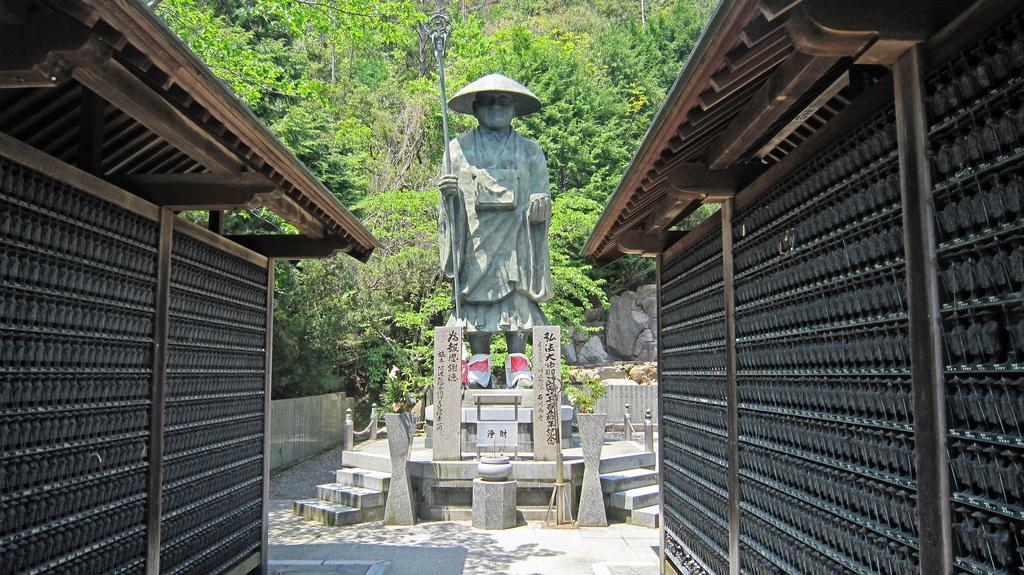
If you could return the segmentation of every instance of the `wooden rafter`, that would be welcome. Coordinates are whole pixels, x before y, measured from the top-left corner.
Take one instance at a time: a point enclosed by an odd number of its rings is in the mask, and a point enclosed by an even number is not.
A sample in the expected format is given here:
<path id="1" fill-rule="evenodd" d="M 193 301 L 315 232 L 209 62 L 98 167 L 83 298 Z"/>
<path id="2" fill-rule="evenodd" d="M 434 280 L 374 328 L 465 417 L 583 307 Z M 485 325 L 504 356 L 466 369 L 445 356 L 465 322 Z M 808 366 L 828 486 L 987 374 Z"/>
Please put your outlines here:
<path id="1" fill-rule="evenodd" d="M 140 123 L 179 149 L 186 152 L 213 172 L 224 175 L 239 174 L 241 163 L 239 158 L 225 148 L 212 136 L 160 96 L 154 93 L 147 84 L 138 78 L 115 59 L 110 59 L 97 66 L 77 67 L 71 72 L 75 79 L 133 117 Z"/>
<path id="2" fill-rule="evenodd" d="M 811 56 L 798 52 L 792 54 L 751 98 L 744 108 L 712 143 L 708 155 L 708 165 L 715 169 L 724 169 L 739 161 L 751 142 L 762 134 L 777 120 L 839 60 L 835 57 Z"/>
<path id="3" fill-rule="evenodd" d="M 157 205 L 175 210 L 189 210 L 193 209 L 214 210 L 251 209 L 266 204 L 274 198 L 284 196 L 274 183 L 257 173 L 246 172 L 227 177 L 212 173 L 135 175 L 112 178 L 110 179 L 119 186 Z"/>
<path id="4" fill-rule="evenodd" d="M 776 133 L 755 155 L 760 158 L 764 157 L 781 142 L 785 140 L 809 119 L 830 100 L 849 84 L 850 78 L 849 72 L 844 72 L 820 94 L 810 102 L 791 120 Z"/>
<path id="5" fill-rule="evenodd" d="M 230 235 L 226 238 L 269 258 L 286 259 L 328 258 L 338 253 L 352 251 L 353 243 L 352 239 L 335 236 L 329 236 L 319 239 L 315 239 L 297 235 Z"/>

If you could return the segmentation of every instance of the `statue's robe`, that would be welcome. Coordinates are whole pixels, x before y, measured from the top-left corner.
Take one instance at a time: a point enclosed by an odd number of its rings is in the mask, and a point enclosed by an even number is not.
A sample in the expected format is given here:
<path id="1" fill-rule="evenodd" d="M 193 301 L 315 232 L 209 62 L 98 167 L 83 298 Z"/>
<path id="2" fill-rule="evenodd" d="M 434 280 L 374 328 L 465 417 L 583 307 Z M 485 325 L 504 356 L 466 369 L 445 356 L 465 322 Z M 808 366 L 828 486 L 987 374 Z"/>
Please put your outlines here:
<path id="1" fill-rule="evenodd" d="M 511 129 L 498 134 L 477 127 L 450 142 L 452 170 L 459 178 L 459 193 L 450 200 L 441 202 L 440 219 L 440 246 L 442 266 L 447 277 L 454 277 L 454 270 L 458 268 L 461 312 L 467 331 L 495 332 L 526 331 L 537 325 L 548 325 L 538 304 L 553 297 L 548 238 L 549 221 L 530 222 L 527 215 L 531 196 L 551 197 L 546 160 L 539 146 Z"/>

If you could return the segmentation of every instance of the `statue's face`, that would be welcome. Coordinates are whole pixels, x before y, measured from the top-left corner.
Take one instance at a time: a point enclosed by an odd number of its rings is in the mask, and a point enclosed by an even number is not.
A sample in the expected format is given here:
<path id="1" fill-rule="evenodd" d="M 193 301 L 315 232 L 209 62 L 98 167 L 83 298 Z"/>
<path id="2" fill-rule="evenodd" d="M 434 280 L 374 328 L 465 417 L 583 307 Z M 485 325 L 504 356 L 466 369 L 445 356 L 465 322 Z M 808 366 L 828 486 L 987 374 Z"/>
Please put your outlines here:
<path id="1" fill-rule="evenodd" d="M 481 126 L 491 130 L 499 130 L 510 126 L 514 113 L 514 107 L 512 99 L 509 95 L 502 93 L 484 93 L 476 96 L 473 104 L 474 114 Z"/>

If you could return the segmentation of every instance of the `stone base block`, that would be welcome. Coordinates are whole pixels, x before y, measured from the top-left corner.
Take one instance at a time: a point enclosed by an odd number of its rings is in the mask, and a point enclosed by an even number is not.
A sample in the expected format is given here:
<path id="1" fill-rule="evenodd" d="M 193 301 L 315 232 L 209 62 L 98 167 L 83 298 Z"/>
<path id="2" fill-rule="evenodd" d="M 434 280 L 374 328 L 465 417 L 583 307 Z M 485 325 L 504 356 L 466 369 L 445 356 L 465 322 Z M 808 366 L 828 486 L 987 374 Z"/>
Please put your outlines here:
<path id="1" fill-rule="evenodd" d="M 477 478 L 473 480 L 472 517 L 472 527 L 480 529 L 496 530 L 516 527 L 516 503 L 517 481 L 490 482 Z"/>

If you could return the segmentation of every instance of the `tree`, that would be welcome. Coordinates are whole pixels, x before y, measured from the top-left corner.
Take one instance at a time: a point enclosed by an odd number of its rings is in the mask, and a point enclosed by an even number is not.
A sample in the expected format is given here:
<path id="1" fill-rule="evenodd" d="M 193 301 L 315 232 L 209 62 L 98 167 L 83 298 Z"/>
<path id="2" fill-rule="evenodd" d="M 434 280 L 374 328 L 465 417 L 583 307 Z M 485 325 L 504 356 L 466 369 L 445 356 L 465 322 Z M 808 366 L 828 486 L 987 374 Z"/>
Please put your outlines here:
<path id="1" fill-rule="evenodd" d="M 162 0 L 155 10 L 213 70 L 383 243 L 365 266 L 345 256 L 327 260 L 277 263 L 273 394 L 280 397 L 345 389 L 365 405 L 382 397 L 392 364 L 402 369 L 402 382 L 388 390 L 421 389 L 431 372 L 432 327 L 444 322 L 451 311 L 451 285 L 440 274 L 437 243 L 438 177 L 444 145 L 435 64 L 420 25 L 437 6 L 435 0 Z M 545 104 L 540 112 L 514 121 L 517 130 L 539 142 L 548 159 L 554 202 L 550 239 L 555 297 L 542 306 L 549 318 L 562 325 L 580 325 L 587 308 L 606 305 L 608 295 L 652 280 L 652 261 L 630 256 L 598 270 L 578 254 L 712 10 L 712 0 L 645 0 L 643 18 L 640 3 L 614 0 L 449 0 L 446 4 L 456 23 L 448 59 L 451 91 L 486 73 L 503 72 L 531 88 Z M 295 229 L 268 210 L 229 213 L 224 228 L 233 233 L 296 233 Z M 452 115 L 452 136 L 476 125 L 471 116 Z M 206 214 L 196 211 L 188 216 L 202 222 Z"/>

